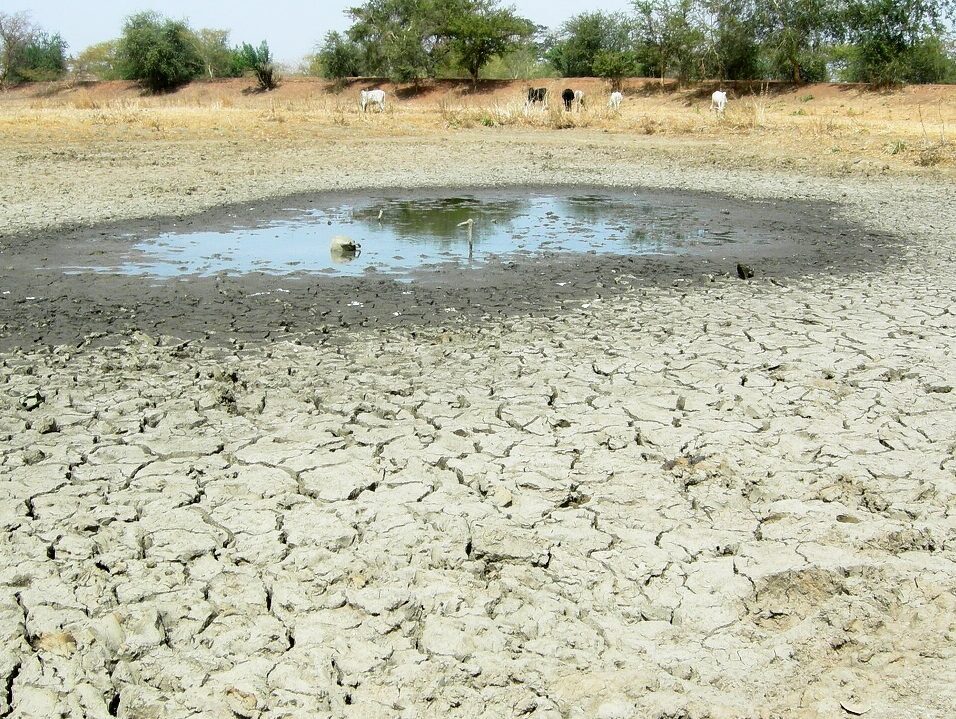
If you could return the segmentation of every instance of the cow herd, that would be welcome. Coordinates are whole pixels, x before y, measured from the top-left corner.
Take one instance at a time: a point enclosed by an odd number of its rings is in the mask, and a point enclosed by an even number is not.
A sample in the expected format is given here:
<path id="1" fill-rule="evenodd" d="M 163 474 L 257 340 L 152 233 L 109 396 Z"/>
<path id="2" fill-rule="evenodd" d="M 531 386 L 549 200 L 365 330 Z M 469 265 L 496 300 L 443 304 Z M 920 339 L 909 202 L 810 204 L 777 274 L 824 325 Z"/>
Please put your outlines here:
<path id="1" fill-rule="evenodd" d="M 385 112 L 385 93 L 382 89 L 363 90 L 360 95 L 360 107 L 364 113 L 371 107 L 377 107 L 381 112 Z M 565 111 L 579 110 L 585 109 L 585 92 L 566 87 L 562 92 L 560 96 Z M 544 87 L 528 88 L 525 106 L 526 111 L 538 105 L 546 106 L 549 93 L 548 89 Z M 718 90 L 711 95 L 711 109 L 719 116 L 723 116 L 727 105 L 727 92 Z M 623 92 L 615 91 L 609 95 L 608 107 L 613 110 L 618 110 L 624 99 Z"/>
<path id="2" fill-rule="evenodd" d="M 565 110 L 569 112 L 573 110 L 580 110 L 585 108 L 585 93 L 581 90 L 576 90 L 572 88 L 565 88 L 560 96 Z M 546 105 L 549 92 L 547 88 L 527 88 L 526 110 L 539 104 Z"/>

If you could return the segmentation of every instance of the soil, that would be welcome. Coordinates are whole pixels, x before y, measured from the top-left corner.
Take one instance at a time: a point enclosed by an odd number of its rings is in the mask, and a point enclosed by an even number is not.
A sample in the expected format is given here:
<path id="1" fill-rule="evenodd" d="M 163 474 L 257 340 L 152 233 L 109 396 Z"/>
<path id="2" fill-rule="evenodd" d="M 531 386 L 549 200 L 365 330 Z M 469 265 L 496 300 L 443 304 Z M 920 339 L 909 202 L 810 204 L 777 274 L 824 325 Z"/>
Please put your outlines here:
<path id="1" fill-rule="evenodd" d="M 326 128 L 320 138 L 223 140 L 212 134 L 146 139 L 114 130 L 99 139 L 0 147 L 2 205 L 0 401 L 0 714 L 22 717 L 688 717 L 697 718 L 948 717 L 956 701 L 956 413 L 953 408 L 956 335 L 956 207 L 947 173 L 846 172 L 770 163 L 713 153 L 715 141 L 636 137 L 597 130 L 416 131 L 405 138 Z M 390 280 L 295 277 L 181 278 L 162 283 L 105 275 L 62 275 L 66 262 L 121 250 L 115 233 L 147 227 L 157 218 L 209 225 L 242 202 L 254 216 L 284 204 L 287 195 L 373 188 L 495 187 L 532 184 L 689 193 L 758 227 L 782 227 L 796 239 L 793 252 L 739 258 L 756 270 L 753 279 L 738 279 L 735 256 L 715 267 L 691 261 L 593 256 L 506 261 L 478 273 L 442 268 L 399 288 Z"/>

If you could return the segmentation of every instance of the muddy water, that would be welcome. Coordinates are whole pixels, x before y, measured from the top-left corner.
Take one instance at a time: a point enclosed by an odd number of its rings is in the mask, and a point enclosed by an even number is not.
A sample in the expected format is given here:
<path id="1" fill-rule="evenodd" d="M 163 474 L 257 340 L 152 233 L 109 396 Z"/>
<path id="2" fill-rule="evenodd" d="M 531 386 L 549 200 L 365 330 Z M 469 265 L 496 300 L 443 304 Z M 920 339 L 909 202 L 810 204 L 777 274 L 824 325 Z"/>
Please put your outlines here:
<path id="1" fill-rule="evenodd" d="M 499 322 L 516 315 L 552 314 L 642 288 L 679 282 L 709 287 L 719 275 L 735 276 L 738 261 L 753 267 L 757 277 L 786 282 L 812 274 L 827 282 L 839 274 L 882 267 L 896 254 L 896 241 L 842 219 L 833 204 L 792 201 L 751 201 L 704 193 L 598 188 L 537 188 L 455 190 L 421 189 L 296 196 L 218 207 L 194 216 L 148 218 L 3 239 L 18 250 L 0 254 L 0 347 L 81 342 L 92 337 L 105 345 L 131 332 L 220 343 L 274 341 L 277 337 L 318 338 L 357 326 L 427 326 L 466 322 Z M 338 233 L 351 237 L 363 247 L 356 257 L 331 257 L 329 240 Z"/>
<path id="2" fill-rule="evenodd" d="M 448 262 L 478 267 L 493 258 L 548 253 L 605 253 L 619 255 L 724 255 L 728 245 L 743 245 L 741 251 L 785 241 L 783 234 L 765 226 L 759 230 L 736 226 L 733 213 L 701 205 L 688 196 L 643 196 L 637 193 L 533 192 L 515 190 L 495 194 L 422 197 L 386 196 L 329 200 L 317 207 L 294 205 L 252 224 L 236 215 L 234 225 L 221 221 L 211 228 L 158 225 L 153 232 L 129 238 L 132 242 L 124 252 L 98 258 L 101 264 L 71 268 L 71 272 L 89 270 L 158 276 L 236 274 L 260 271 L 275 274 L 310 272 L 352 276 L 373 272 L 402 276 L 420 268 Z M 355 254 L 330 250 L 330 241 L 337 236 L 349 237 L 361 247 Z"/>

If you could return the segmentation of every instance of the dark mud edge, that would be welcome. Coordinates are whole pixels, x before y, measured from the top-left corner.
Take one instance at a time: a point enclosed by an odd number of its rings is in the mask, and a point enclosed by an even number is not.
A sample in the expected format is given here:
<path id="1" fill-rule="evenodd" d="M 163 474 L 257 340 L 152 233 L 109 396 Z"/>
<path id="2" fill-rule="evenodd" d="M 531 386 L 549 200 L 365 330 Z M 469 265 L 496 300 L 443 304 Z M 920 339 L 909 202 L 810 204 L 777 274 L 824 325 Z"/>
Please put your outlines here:
<path id="1" fill-rule="evenodd" d="M 679 284 L 687 289 L 711 282 L 712 277 L 735 274 L 737 261 L 753 267 L 757 277 L 782 281 L 817 276 L 822 283 L 827 277 L 880 269 L 898 255 L 899 239 L 843 220 L 836 203 L 795 200 L 746 200 L 709 192 L 574 185 L 502 187 L 376 188 L 365 191 L 305 193 L 220 206 L 192 215 L 155 217 L 49 231 L 0 236 L 0 350 L 51 345 L 116 344 L 135 332 L 217 344 L 269 342 L 285 339 L 317 342 L 357 327 L 454 327 L 463 323 L 492 323 L 508 317 L 559 314 L 566 302 L 609 299 L 639 288 Z M 713 210 L 713 217 L 730 215 L 736 224 L 754 232 L 767 231 L 790 239 L 776 247 L 728 246 L 725 261 L 701 256 L 624 256 L 592 253 L 578 254 L 513 255 L 489 261 L 479 269 L 441 264 L 418 272 L 411 284 L 372 274 L 356 278 L 301 273 L 278 276 L 264 273 L 206 277 L 187 276 L 163 281 L 101 273 L 64 274 L 59 267 L 97 264 L 97 257 L 124 250 L 137 237 L 163 230 L 215 229 L 258 224 L 291 206 L 337 204 L 370 197 L 439 198 L 465 195 L 489 198 L 519 191 L 576 194 L 638 195 L 645 200 L 681 197 Z"/>

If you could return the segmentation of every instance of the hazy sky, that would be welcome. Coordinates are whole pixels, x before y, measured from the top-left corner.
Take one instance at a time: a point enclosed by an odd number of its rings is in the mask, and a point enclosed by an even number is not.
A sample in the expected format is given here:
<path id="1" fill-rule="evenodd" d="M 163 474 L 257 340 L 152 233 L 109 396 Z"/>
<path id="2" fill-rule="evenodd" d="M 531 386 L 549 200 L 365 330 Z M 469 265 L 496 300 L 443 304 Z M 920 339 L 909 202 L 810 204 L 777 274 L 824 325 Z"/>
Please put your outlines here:
<path id="1" fill-rule="evenodd" d="M 151 2 L 130 2 L 123 0 L 89 0 L 83 3 L 72 0 L 2 0 L 4 12 L 28 11 L 34 22 L 47 31 L 58 32 L 69 44 L 69 53 L 75 53 L 94 43 L 118 37 L 124 17 L 145 9 L 153 9 L 177 19 L 187 18 L 193 27 L 230 28 L 232 43 L 267 41 L 279 61 L 294 61 L 309 53 L 329 30 L 346 28 L 349 23 L 343 12 L 347 7 L 361 4 L 361 0 L 270 0 L 260 3 L 248 3 L 235 0 L 158 0 Z M 631 8 L 630 0 L 601 0 L 595 5 L 565 0 L 516 0 L 514 4 L 519 13 L 542 25 L 553 27 L 574 14 L 592 9 L 617 10 Z"/>

